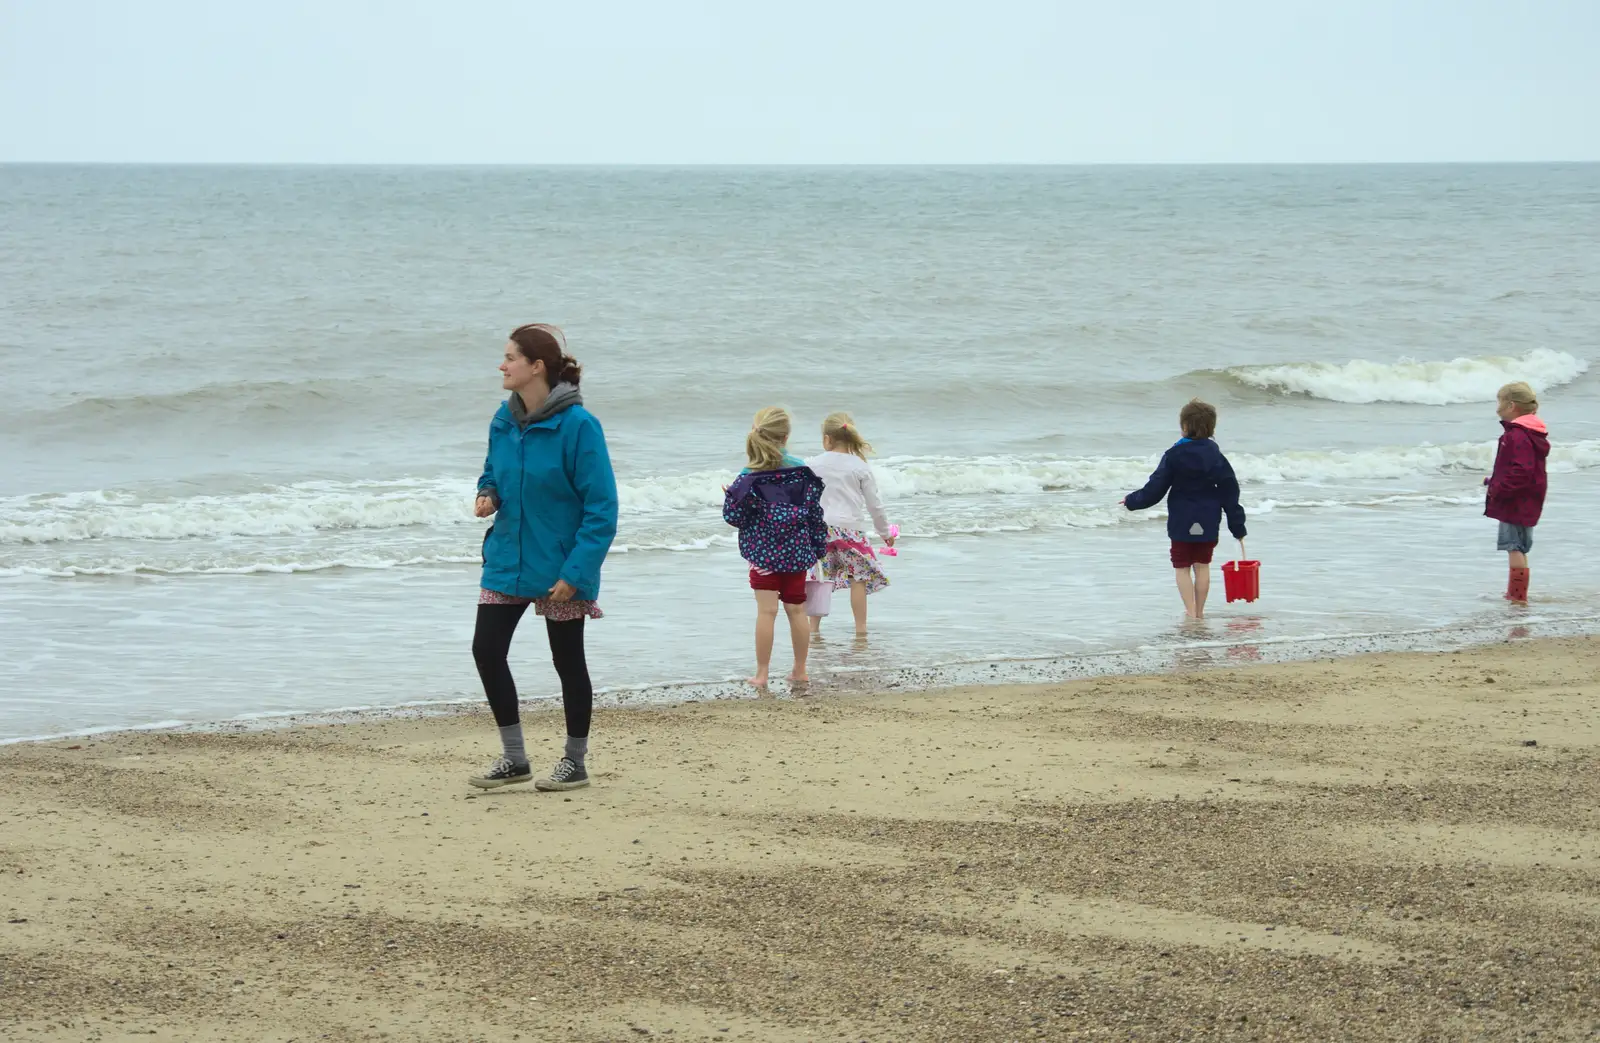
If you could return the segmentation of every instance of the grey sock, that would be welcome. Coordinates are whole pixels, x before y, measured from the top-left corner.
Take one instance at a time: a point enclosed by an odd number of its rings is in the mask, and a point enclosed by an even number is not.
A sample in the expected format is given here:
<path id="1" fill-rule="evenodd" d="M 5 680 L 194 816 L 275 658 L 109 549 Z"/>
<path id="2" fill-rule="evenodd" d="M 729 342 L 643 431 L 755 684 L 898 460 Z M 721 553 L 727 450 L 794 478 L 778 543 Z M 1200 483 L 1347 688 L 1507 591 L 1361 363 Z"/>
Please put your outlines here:
<path id="1" fill-rule="evenodd" d="M 568 736 L 565 743 L 565 757 L 581 767 L 584 763 L 588 746 L 588 738 Z"/>
<path id="2" fill-rule="evenodd" d="M 506 759 L 517 765 L 522 765 L 528 762 L 521 725 L 517 723 L 512 725 L 499 727 L 499 732 L 502 742 L 504 755 Z"/>

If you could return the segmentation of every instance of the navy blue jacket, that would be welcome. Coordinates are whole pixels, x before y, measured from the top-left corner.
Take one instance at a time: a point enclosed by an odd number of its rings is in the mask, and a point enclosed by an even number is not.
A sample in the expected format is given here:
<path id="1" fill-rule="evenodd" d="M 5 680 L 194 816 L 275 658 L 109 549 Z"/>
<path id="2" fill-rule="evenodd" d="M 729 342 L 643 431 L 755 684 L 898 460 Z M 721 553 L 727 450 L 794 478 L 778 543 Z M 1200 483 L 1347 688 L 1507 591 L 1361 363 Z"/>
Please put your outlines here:
<path id="1" fill-rule="evenodd" d="M 1144 488 L 1128 495 L 1124 502 L 1129 511 L 1155 507 L 1165 496 L 1168 501 L 1168 534 L 1172 541 L 1206 543 L 1218 541 L 1221 516 L 1226 511 L 1229 530 L 1235 539 L 1246 538 L 1245 513 L 1239 502 L 1240 490 L 1231 465 L 1212 439 L 1183 439 L 1166 452 Z"/>
<path id="2" fill-rule="evenodd" d="M 806 572 L 826 554 L 828 534 L 820 499 L 824 486 L 823 480 L 803 464 L 770 471 L 746 471 L 726 490 L 723 516 L 725 521 L 739 530 L 740 555 L 753 566 L 778 574 Z"/>

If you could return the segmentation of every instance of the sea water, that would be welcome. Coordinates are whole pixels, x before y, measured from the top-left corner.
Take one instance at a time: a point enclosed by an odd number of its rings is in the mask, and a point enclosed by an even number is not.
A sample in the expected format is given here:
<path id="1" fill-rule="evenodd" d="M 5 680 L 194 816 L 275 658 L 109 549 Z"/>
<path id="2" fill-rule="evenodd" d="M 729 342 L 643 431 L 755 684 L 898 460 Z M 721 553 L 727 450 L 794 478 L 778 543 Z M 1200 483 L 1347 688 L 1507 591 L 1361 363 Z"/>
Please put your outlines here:
<path id="1" fill-rule="evenodd" d="M 878 449 L 874 464 L 903 553 L 885 561 L 893 585 L 871 600 L 871 639 L 855 643 L 842 596 L 813 660 L 819 686 L 983 678 L 986 663 L 1180 665 L 1205 648 L 1271 649 L 1273 656 L 1590 629 L 1600 610 L 1600 376 L 1593 367 L 1600 330 L 1600 165 L 1288 168 L 614 169 L 0 166 L 0 740 L 85 730 L 480 699 L 470 648 L 483 527 L 471 511 L 507 331 L 528 320 L 560 323 L 584 369 L 583 396 L 606 429 L 621 490 L 621 523 L 588 647 L 596 686 L 630 704 L 728 692 L 752 664 L 753 601 L 719 504 L 756 408 L 786 403 L 796 414 L 795 452 L 816 452 L 823 414 L 848 409 Z M 1177 437 L 1177 409 L 1195 395 L 1219 406 L 1218 440 L 1239 474 L 1264 598 L 1227 606 L 1218 576 L 1206 625 L 1182 627 L 1161 510 L 1131 514 L 1118 506 Z M 1549 505 L 1535 535 L 1532 606 L 1513 611 L 1500 600 L 1506 565 L 1481 502 L 1498 435 L 1494 391 L 1512 379 L 1536 386 L 1552 435 Z M 512 656 L 526 698 L 558 690 L 532 617 Z"/>

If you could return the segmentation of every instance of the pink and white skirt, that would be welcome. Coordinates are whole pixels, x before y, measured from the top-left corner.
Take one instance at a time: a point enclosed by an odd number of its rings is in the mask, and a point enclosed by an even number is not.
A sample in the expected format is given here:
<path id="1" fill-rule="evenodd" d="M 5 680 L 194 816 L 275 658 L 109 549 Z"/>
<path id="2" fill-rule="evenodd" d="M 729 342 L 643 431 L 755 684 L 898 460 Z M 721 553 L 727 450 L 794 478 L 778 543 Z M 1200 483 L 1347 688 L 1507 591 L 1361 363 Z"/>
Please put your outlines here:
<path id="1" fill-rule="evenodd" d="M 817 568 L 818 578 L 832 585 L 833 590 L 847 589 L 854 583 L 864 583 L 868 594 L 876 593 L 889 585 L 889 579 L 884 572 L 865 532 L 840 528 L 829 525 L 827 551 Z"/>

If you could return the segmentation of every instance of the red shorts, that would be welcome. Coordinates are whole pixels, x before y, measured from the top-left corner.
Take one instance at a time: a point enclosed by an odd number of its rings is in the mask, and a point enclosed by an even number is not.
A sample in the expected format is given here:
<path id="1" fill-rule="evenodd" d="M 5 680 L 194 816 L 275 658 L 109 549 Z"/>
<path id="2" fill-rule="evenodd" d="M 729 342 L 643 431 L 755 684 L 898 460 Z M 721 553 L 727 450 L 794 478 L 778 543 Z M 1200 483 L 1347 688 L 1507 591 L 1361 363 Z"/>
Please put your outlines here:
<path id="1" fill-rule="evenodd" d="M 807 598 L 806 591 L 806 572 L 784 573 L 763 573 L 751 567 L 749 579 L 751 589 L 758 591 L 777 591 L 782 604 L 804 604 Z"/>
<path id="2" fill-rule="evenodd" d="M 1190 542 L 1173 540 L 1170 553 L 1172 566 L 1176 569 L 1184 569 L 1196 565 L 1208 565 L 1212 563 L 1213 553 L 1217 545 L 1217 541 L 1205 542 Z"/>

